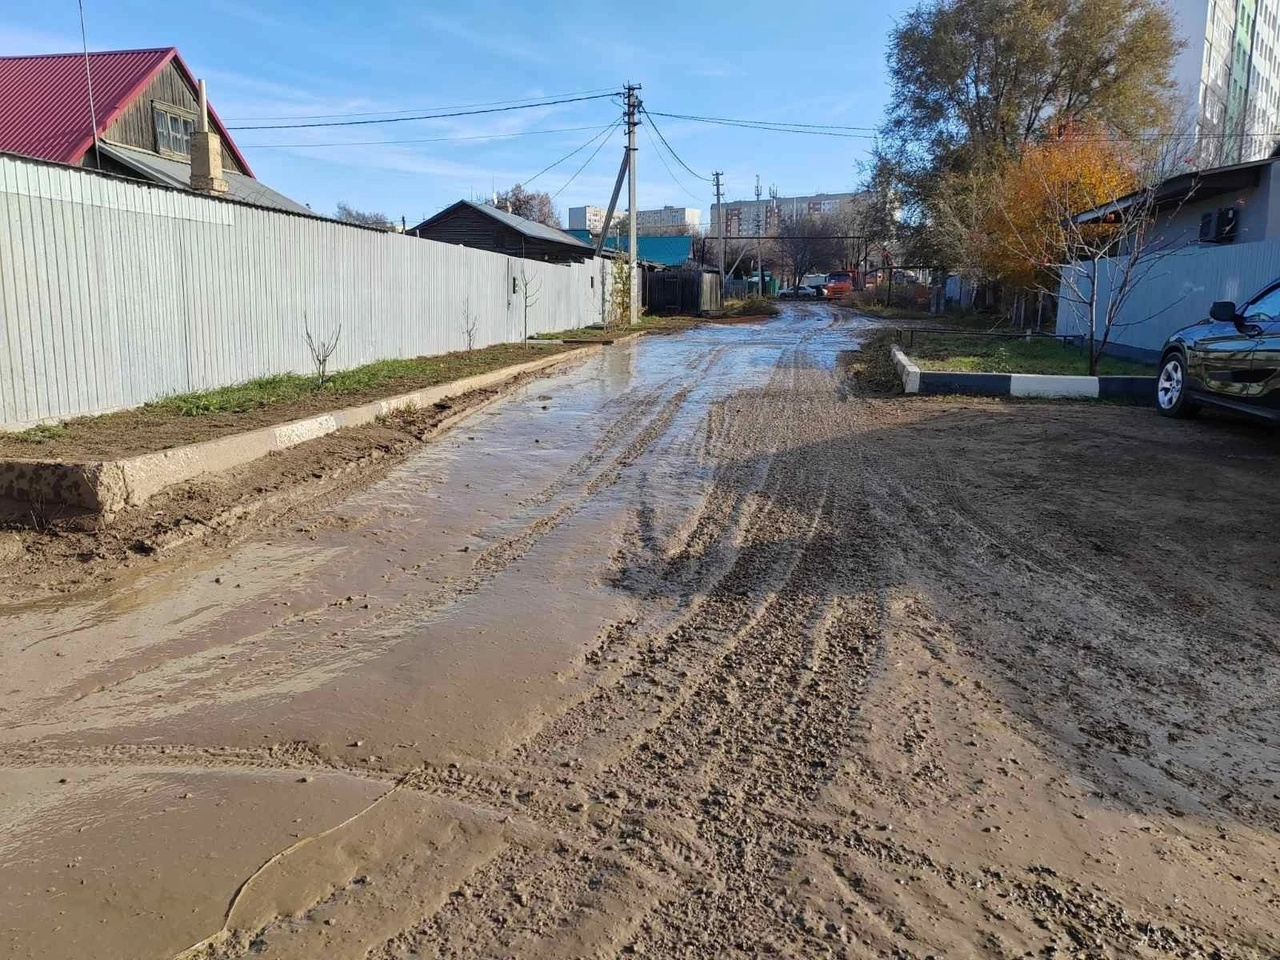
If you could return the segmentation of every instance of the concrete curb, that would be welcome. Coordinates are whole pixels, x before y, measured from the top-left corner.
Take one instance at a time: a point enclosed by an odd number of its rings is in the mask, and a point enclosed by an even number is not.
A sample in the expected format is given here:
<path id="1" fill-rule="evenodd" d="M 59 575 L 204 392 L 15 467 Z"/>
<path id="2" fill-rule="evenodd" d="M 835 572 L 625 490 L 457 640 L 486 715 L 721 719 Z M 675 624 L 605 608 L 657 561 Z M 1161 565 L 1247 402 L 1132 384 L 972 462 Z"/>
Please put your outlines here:
<path id="1" fill-rule="evenodd" d="M 904 390 L 907 394 L 1005 396 L 1070 399 L 1118 399 L 1142 401 L 1153 404 L 1156 376 L 1090 376 L 972 373 L 941 371 L 921 371 L 897 345 L 892 345 L 890 354 L 903 382 Z"/>
<path id="2" fill-rule="evenodd" d="M 0 461 L 0 498 L 15 502 L 100 515 L 107 522 L 124 507 L 142 503 L 165 488 L 203 474 L 225 470 L 345 428 L 367 424 L 388 413 L 408 407 L 428 407 L 453 396 L 502 385 L 525 374 L 541 372 L 601 351 L 601 345 L 590 345 L 556 355 L 349 408 L 197 443 L 118 460 L 79 463 L 29 460 Z"/>
<path id="3" fill-rule="evenodd" d="M 891 346 L 891 356 L 902 380 L 904 392 L 913 394 L 920 392 L 921 378 L 921 371 L 896 344 Z"/>

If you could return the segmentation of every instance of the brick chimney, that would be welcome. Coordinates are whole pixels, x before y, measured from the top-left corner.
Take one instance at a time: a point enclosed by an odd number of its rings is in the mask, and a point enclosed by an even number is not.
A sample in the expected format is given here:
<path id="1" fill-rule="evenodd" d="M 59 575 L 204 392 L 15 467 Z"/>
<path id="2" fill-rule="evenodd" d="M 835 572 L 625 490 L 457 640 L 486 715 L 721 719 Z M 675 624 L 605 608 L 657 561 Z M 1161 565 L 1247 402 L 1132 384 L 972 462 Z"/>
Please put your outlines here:
<path id="1" fill-rule="evenodd" d="M 209 129 L 206 86 L 204 80 L 198 80 L 199 108 L 198 127 L 191 137 L 191 188 L 196 191 L 217 195 L 226 193 L 229 186 L 223 177 L 222 158 L 222 146 L 219 136 Z"/>

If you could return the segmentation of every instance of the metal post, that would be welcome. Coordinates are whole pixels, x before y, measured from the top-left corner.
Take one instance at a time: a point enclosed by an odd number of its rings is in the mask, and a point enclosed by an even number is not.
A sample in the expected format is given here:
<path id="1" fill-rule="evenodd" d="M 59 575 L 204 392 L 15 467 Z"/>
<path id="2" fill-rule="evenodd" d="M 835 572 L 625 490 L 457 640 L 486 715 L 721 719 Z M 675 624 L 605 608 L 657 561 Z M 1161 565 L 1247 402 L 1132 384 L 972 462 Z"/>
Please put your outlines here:
<path id="1" fill-rule="evenodd" d="M 198 93 L 198 132 L 208 132 L 208 115 L 207 92 L 205 82 L 202 78 L 197 81 Z"/>
<path id="2" fill-rule="evenodd" d="M 726 247 L 725 224 L 721 184 L 722 172 L 717 171 L 713 173 L 717 210 L 717 229 L 719 233 L 719 267 L 722 280 L 722 301 L 727 287 L 727 278 L 725 274 Z"/>
<path id="3" fill-rule="evenodd" d="M 764 297 L 763 276 L 763 260 L 762 251 L 763 247 L 762 236 L 762 214 L 761 197 L 762 193 L 759 176 L 757 174 L 755 187 L 756 209 L 758 285 L 756 290 L 759 296 Z"/>
<path id="4" fill-rule="evenodd" d="M 636 94 L 641 86 L 628 84 L 626 88 L 627 100 L 628 168 L 629 236 L 629 261 L 631 286 L 630 309 L 630 321 L 632 325 L 638 323 L 639 309 L 637 262 L 637 194 L 636 171 L 636 131 L 640 101 Z"/>

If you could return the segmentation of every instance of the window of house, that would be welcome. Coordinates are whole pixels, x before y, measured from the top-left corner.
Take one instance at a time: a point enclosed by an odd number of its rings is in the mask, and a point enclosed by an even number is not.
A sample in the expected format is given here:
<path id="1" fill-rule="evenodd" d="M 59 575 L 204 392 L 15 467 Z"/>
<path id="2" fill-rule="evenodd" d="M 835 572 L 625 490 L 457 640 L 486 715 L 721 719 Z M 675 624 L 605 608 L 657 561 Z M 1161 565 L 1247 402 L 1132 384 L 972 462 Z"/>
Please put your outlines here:
<path id="1" fill-rule="evenodd" d="M 153 103 L 153 115 L 156 137 L 156 149 L 158 153 L 189 157 L 191 150 L 191 137 L 194 130 L 194 117 L 174 107 Z"/>

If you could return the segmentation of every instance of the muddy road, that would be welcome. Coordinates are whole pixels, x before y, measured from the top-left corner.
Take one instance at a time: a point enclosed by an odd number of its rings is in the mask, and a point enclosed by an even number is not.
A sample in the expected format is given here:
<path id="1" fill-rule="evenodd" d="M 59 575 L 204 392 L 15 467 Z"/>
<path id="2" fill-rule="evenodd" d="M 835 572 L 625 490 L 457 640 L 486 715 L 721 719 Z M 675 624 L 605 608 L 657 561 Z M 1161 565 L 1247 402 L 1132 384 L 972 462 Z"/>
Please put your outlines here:
<path id="1" fill-rule="evenodd" d="M 41 958 L 784 957 L 1276 957 L 1280 952 L 1280 505 L 1280 443 L 1274 434 L 1220 421 L 1171 424 L 1144 410 L 1108 406 L 866 398 L 841 365 L 863 322 L 820 305 L 794 305 L 778 320 L 625 343 L 489 407 L 361 493 L 232 549 L 67 598 L 0 608 L 0 956 Z"/>

